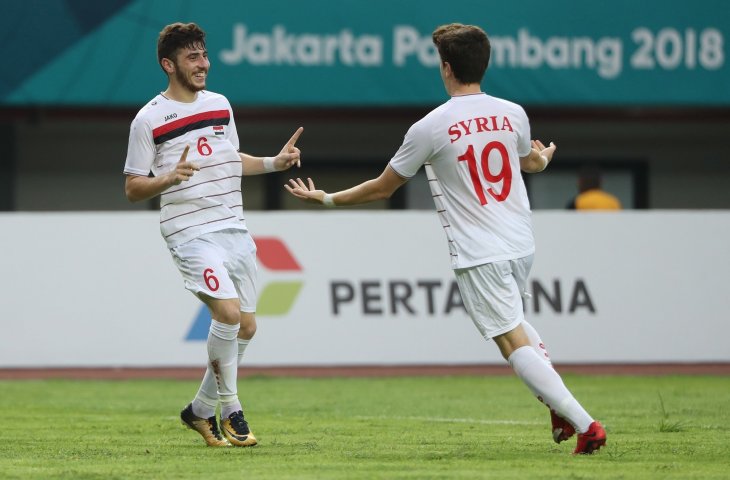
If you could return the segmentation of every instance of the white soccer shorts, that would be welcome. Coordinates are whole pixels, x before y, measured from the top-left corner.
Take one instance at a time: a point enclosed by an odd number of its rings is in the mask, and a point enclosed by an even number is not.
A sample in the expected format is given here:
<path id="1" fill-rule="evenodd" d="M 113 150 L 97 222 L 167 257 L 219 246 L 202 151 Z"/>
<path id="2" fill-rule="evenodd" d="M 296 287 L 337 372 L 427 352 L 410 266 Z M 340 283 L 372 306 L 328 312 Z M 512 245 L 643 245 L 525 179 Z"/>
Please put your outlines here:
<path id="1" fill-rule="evenodd" d="M 241 312 L 255 312 L 257 299 L 256 284 L 257 280 L 256 245 L 248 232 L 235 229 L 226 229 L 205 234 L 183 244 L 170 249 L 174 262 L 183 276 L 185 287 L 196 295 L 203 294 L 218 299 L 239 298 Z"/>
<path id="2" fill-rule="evenodd" d="M 508 332 L 517 327 L 524 319 L 522 296 L 530 296 L 526 291 L 527 278 L 531 268 L 534 256 L 532 255 L 520 259 L 494 262 L 473 267 L 455 270 L 456 278 L 465 307 L 475 325 L 485 339 L 489 339 Z"/>

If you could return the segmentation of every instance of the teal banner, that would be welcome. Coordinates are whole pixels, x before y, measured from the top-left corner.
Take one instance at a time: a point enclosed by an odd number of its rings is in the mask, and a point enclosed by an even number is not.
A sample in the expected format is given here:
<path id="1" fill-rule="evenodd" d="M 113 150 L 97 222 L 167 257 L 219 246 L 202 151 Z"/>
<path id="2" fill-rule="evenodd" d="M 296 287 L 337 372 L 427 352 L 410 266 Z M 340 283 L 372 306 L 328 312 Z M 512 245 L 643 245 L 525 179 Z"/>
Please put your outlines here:
<path id="1" fill-rule="evenodd" d="M 169 22 L 197 22 L 206 32 L 211 67 L 207 88 L 225 94 L 235 106 L 331 107 L 436 105 L 446 97 L 438 72 L 438 56 L 429 36 L 436 26 L 452 22 L 476 24 L 488 31 L 492 45 L 492 59 L 482 88 L 489 93 L 527 105 L 567 107 L 700 106 L 730 106 L 730 72 L 726 55 L 726 41 L 730 34 L 730 8 L 726 0 L 617 0 L 606 2 L 565 0 L 504 2 L 463 0 L 453 5 L 434 0 L 275 0 L 261 1 L 81 0 L 1 1 L 6 69 L 0 80 L 0 106 L 86 106 L 119 107 L 140 106 L 166 87 L 166 78 L 157 63 L 156 42 L 159 31 Z"/>

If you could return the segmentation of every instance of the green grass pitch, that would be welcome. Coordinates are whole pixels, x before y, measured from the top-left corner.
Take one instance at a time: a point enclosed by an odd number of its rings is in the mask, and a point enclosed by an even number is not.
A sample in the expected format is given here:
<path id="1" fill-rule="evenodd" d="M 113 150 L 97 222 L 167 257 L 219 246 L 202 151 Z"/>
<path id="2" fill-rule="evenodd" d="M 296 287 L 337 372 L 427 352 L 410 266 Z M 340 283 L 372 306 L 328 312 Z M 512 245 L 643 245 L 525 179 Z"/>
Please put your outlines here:
<path id="1" fill-rule="evenodd" d="M 551 439 L 548 413 L 515 377 L 485 377 L 295 378 L 254 377 L 239 379 L 239 393 L 259 445 L 252 448 L 209 449 L 197 434 L 181 426 L 177 415 L 196 391 L 198 382 L 146 380 L 122 381 L 0 381 L 0 478 L 7 479 L 310 479 L 449 479 L 453 478 L 498 479 L 711 479 L 730 478 L 730 377 L 695 376 L 636 377 L 564 375 L 564 379 L 579 400 L 608 430 L 608 445 L 593 456 L 571 456 L 575 439 L 556 446 Z"/>

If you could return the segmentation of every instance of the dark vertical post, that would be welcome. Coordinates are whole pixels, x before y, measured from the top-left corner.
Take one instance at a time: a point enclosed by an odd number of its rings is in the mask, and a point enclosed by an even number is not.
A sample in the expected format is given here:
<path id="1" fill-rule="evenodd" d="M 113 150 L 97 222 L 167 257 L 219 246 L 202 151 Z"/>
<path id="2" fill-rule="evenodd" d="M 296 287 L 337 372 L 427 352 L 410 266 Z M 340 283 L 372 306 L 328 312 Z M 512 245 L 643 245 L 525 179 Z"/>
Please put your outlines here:
<path id="1" fill-rule="evenodd" d="M 265 190 L 264 195 L 264 210 L 282 210 L 282 193 L 284 190 L 282 186 L 284 182 L 281 173 L 277 172 L 265 174 L 264 186 Z"/>
<path id="2" fill-rule="evenodd" d="M 13 123 L 0 123 L 0 143 L 3 147 L 3 153 L 0 157 L 0 211 L 11 211 L 15 209 L 15 195 L 17 178 L 16 177 L 17 153 L 15 131 Z"/>

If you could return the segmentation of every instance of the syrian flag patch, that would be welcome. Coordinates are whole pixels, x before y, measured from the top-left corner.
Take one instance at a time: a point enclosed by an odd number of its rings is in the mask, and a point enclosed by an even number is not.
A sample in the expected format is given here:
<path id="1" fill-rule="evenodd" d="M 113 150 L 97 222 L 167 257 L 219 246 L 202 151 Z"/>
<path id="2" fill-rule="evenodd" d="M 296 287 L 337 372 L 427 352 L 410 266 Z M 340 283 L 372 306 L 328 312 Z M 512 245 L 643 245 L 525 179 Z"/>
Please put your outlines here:
<path id="1" fill-rule="evenodd" d="M 220 125 L 218 126 L 213 126 L 213 130 L 215 135 L 224 135 L 224 127 Z"/>

